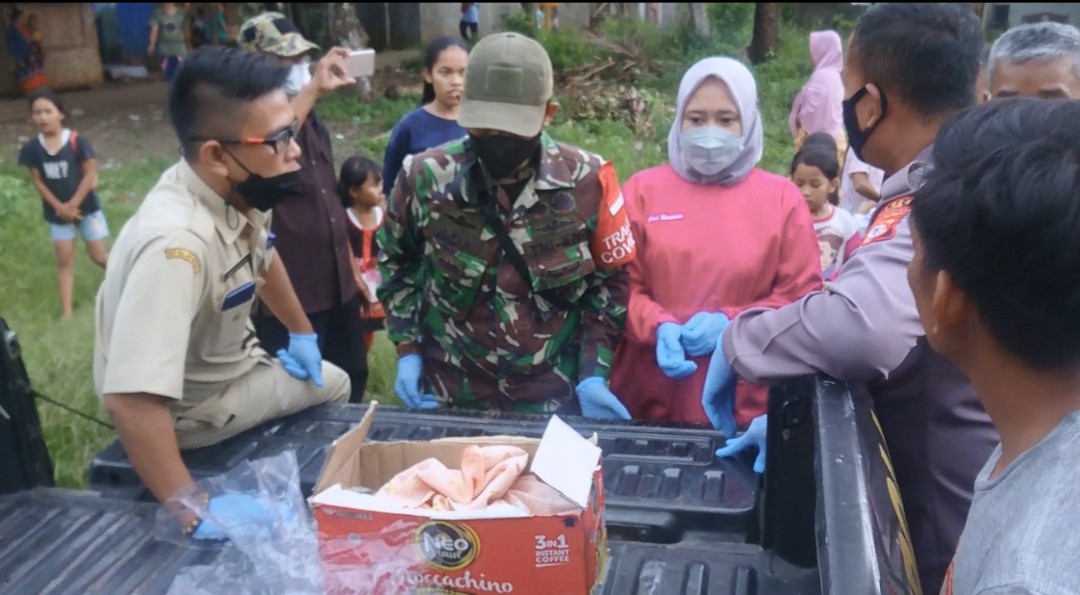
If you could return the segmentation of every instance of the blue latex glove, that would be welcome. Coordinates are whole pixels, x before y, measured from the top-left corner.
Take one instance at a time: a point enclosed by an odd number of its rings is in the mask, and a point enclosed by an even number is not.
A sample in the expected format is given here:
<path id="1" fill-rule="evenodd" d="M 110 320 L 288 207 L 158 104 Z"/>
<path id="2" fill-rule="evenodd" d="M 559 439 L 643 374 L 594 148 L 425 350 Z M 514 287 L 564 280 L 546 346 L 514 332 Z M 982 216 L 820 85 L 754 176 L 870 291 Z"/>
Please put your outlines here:
<path id="1" fill-rule="evenodd" d="M 735 435 L 737 428 L 734 418 L 735 391 L 737 383 L 737 377 L 728 362 L 722 346 L 722 334 L 716 340 L 706 377 L 701 400 L 703 409 L 714 427 L 724 433 L 728 438 Z"/>
<path id="2" fill-rule="evenodd" d="M 695 357 L 707 355 L 713 351 L 721 334 L 730 321 L 724 314 L 717 312 L 713 313 L 699 312 L 682 326 L 681 341 L 688 355 Z"/>
<path id="3" fill-rule="evenodd" d="M 394 389 L 396 394 L 407 407 L 422 409 L 435 409 L 440 405 L 432 394 L 421 394 L 419 387 L 423 364 L 421 356 L 417 354 L 409 354 L 398 359 L 397 374 Z"/>
<path id="4" fill-rule="evenodd" d="M 261 530 L 271 531 L 274 521 L 272 515 L 259 500 L 247 494 L 241 493 L 233 493 L 211 498 L 208 504 L 208 509 L 197 529 L 192 533 L 191 538 L 198 540 L 224 540 L 228 538 L 226 534 L 214 519 L 219 520 L 231 529 L 255 532 Z"/>
<path id="5" fill-rule="evenodd" d="M 697 364 L 686 359 L 686 355 L 680 342 L 681 330 L 680 326 L 674 323 L 668 322 L 659 325 L 657 332 L 657 340 L 656 355 L 658 366 L 669 378 L 680 379 L 692 375 L 697 369 Z"/>
<path id="6" fill-rule="evenodd" d="M 719 449 L 714 453 L 718 457 L 727 457 L 735 455 L 750 447 L 755 446 L 759 449 L 753 467 L 755 472 L 762 474 L 765 469 L 767 426 L 767 415 L 761 415 L 752 420 L 746 432 L 736 438 L 728 440 L 724 447 Z"/>
<path id="7" fill-rule="evenodd" d="M 318 343 L 318 338 L 316 334 L 302 334 L 290 333 L 288 350 L 278 350 L 277 355 L 287 373 L 300 380 L 306 380 L 310 378 L 317 387 L 324 387 L 324 382 L 322 376 L 322 358 Z"/>
<path id="8" fill-rule="evenodd" d="M 603 378 L 594 376 L 583 379 L 577 386 L 576 390 L 584 417 L 604 419 L 619 419 L 630 420 L 631 416 L 625 407 L 609 389 Z"/>

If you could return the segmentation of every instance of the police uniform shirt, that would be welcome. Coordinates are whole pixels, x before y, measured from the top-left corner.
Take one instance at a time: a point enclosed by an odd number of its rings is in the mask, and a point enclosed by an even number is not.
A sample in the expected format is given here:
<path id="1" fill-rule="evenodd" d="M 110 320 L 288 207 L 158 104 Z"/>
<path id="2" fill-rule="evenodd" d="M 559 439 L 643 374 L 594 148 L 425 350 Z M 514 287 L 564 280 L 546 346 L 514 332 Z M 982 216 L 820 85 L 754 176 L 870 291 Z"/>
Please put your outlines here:
<path id="1" fill-rule="evenodd" d="M 271 257 L 270 215 L 251 209 L 245 216 L 231 207 L 196 175 L 188 164 L 182 160 L 165 172 L 117 238 L 96 303 L 94 375 L 97 394 L 151 393 L 193 405 L 217 393 L 252 369 L 267 353 L 259 347 L 249 315 Z"/>

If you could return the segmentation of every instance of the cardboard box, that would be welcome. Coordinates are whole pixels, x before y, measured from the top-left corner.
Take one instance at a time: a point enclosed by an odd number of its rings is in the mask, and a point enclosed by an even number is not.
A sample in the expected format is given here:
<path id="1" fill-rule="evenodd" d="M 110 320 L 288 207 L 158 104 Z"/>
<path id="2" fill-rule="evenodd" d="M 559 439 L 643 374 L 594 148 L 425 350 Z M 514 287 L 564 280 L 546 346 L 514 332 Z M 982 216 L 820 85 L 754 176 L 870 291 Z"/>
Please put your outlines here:
<path id="1" fill-rule="evenodd" d="M 541 440 L 511 436 L 439 439 L 427 442 L 365 442 L 378 404 L 373 404 L 359 425 L 332 444 L 310 502 L 313 509 L 330 591 L 382 594 L 445 593 L 533 593 L 579 595 L 593 591 L 603 579 L 606 559 L 606 534 L 604 526 L 604 497 L 599 447 L 553 416 Z M 549 516 L 525 516 L 512 506 L 499 510 L 494 518 L 476 518 L 476 512 L 416 510 L 412 515 L 391 507 L 384 509 L 359 500 L 354 488 L 365 488 L 374 492 L 401 471 L 432 456 L 453 470 L 460 467 L 462 451 L 468 446 L 504 444 L 520 447 L 530 455 L 527 470 L 581 508 L 573 513 Z"/>

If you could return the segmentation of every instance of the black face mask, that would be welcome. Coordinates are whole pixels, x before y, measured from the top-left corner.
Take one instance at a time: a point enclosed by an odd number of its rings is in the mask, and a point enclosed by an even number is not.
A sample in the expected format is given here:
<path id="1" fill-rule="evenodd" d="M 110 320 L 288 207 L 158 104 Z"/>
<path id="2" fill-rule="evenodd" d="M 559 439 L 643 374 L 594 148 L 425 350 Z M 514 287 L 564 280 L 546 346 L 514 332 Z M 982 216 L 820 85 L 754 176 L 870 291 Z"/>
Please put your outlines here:
<path id="1" fill-rule="evenodd" d="M 845 99 L 842 103 L 843 121 L 849 145 L 858 159 L 865 162 L 862 151 L 867 141 L 878 125 L 887 115 L 887 98 L 883 91 L 879 90 L 881 101 L 881 114 L 876 124 L 864 130 L 860 128 L 856 111 L 857 103 L 868 93 L 868 89 L 864 86 L 849 99 Z"/>
<path id="2" fill-rule="evenodd" d="M 283 201 L 301 195 L 301 179 L 300 170 L 288 172 L 267 178 L 252 172 L 237 158 L 229 152 L 233 158 L 248 175 L 246 179 L 240 182 L 233 182 L 233 189 L 252 207 L 260 211 L 267 212 Z"/>
<path id="3" fill-rule="evenodd" d="M 480 162 L 488 173 L 496 180 L 509 177 L 526 161 L 533 157 L 540 147 L 540 135 L 524 140 L 498 135 L 493 135 L 481 138 L 470 134 L 470 140 Z"/>

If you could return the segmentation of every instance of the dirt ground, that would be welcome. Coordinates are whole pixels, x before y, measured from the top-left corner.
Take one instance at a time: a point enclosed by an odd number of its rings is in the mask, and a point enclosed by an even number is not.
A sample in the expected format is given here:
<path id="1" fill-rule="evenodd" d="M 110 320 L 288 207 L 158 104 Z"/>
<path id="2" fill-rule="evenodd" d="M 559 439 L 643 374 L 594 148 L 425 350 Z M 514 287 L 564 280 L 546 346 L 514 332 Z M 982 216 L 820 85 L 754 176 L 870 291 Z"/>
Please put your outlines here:
<path id="1" fill-rule="evenodd" d="M 70 117 L 70 125 L 91 140 L 100 155 L 99 168 L 109 169 L 129 161 L 148 157 L 177 155 L 178 143 L 167 117 L 167 85 L 158 78 L 148 80 L 107 83 L 97 88 L 61 94 Z M 22 145 L 36 133 L 25 99 L 0 99 L 0 159 L 14 159 Z M 377 56 L 377 73 L 372 80 L 372 96 L 382 96 L 388 88 L 416 86 L 420 74 L 403 71 L 400 66 L 403 61 L 414 59 L 420 54 L 416 51 L 383 52 Z M 348 138 L 362 132 L 358 126 L 346 122 L 336 124 L 333 132 Z"/>

